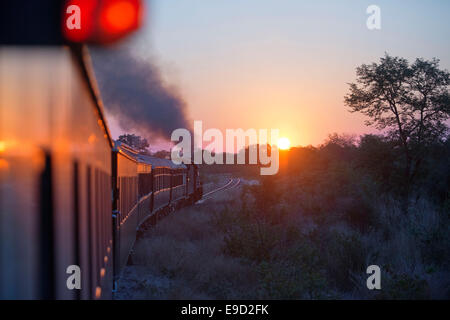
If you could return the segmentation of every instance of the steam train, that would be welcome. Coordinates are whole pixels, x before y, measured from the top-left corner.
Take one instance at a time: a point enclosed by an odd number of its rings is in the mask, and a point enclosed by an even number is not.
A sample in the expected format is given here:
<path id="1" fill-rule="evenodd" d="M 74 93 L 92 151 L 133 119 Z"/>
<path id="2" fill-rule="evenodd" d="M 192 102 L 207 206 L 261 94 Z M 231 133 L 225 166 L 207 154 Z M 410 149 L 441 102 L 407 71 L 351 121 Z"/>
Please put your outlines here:
<path id="1" fill-rule="evenodd" d="M 116 287 L 120 274 L 126 264 L 135 240 L 137 231 L 143 224 L 152 225 L 156 223 L 158 219 L 168 213 L 177 209 L 182 206 L 192 204 L 202 197 L 202 186 L 199 176 L 198 166 L 194 165 L 176 165 L 172 161 L 140 154 L 128 146 L 117 141 L 113 151 L 112 164 L 113 216 L 114 256 L 114 287 Z"/>
<path id="2" fill-rule="evenodd" d="M 35 47 L 0 47 L 0 299 L 110 299 L 136 238 L 137 231 L 142 224 L 156 221 L 162 214 L 201 198 L 203 190 L 196 165 L 174 165 L 171 161 L 139 154 L 127 145 L 113 142 L 109 132 L 87 49 L 84 45 L 77 46 Z M 81 289 L 68 287 L 71 266 L 79 266 Z"/>

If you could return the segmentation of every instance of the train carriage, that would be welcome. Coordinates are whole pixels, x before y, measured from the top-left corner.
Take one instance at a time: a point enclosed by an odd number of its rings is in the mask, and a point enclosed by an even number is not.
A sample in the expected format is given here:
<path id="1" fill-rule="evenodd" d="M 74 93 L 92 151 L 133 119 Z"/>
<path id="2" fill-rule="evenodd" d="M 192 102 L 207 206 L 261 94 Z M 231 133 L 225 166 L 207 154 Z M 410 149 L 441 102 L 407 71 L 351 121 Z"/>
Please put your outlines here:
<path id="1" fill-rule="evenodd" d="M 11 1 L 1 5 L 9 30 L 0 36 L 0 54 L 0 299 L 112 299 L 114 279 L 117 280 L 126 263 L 140 225 L 159 211 L 181 202 L 187 197 L 198 197 L 198 180 L 193 165 L 194 181 L 188 180 L 186 166 L 176 166 L 170 161 L 140 155 L 125 145 L 114 145 L 105 120 L 102 103 L 93 73 L 86 44 L 69 42 L 63 38 L 59 25 L 65 12 L 62 0 L 38 3 L 30 1 Z M 68 285 L 71 274 L 78 273 L 81 286 L 72 288 Z M 106 7 L 100 6 L 92 19 L 96 19 Z M 93 38 L 91 43 L 104 43 L 99 39 Z M 124 37 L 129 30 L 113 37 Z"/>
<path id="2" fill-rule="evenodd" d="M 174 165 L 172 161 L 139 154 L 136 150 L 119 141 L 116 141 L 113 156 L 113 182 L 114 198 L 113 207 L 114 211 L 113 220 L 115 254 L 114 271 L 114 278 L 117 282 L 126 264 L 136 238 L 137 231 L 142 223 L 152 216 L 185 200 L 187 196 L 186 191 L 186 167 L 182 165 Z"/>
<path id="3" fill-rule="evenodd" d="M 111 181 L 111 140 L 104 120 L 101 102 L 98 96 L 87 53 L 83 49 L 53 48 L 29 48 L 25 51 L 14 47 L 2 47 L 0 53 L 0 104 L 8 108 L 0 108 L 0 272 L 0 298 L 45 298 L 49 299 L 92 298 L 111 297 L 112 262 L 111 203 L 110 199 Z M 66 269 L 72 265 L 80 266 L 82 274 L 87 276 L 81 277 L 81 290 L 68 290 L 66 285 L 67 277 Z M 21 95 L 25 90 L 28 95 L 27 100 Z"/>
<path id="4" fill-rule="evenodd" d="M 186 201 L 187 197 L 186 182 L 187 184 L 187 170 L 184 165 L 180 165 L 180 167 L 174 168 L 172 170 L 172 181 L 171 183 L 172 187 L 172 191 L 171 202 L 173 202 L 175 206 L 178 204 L 182 204 Z"/>
<path id="5" fill-rule="evenodd" d="M 124 150 L 123 146 L 116 146 L 112 153 L 113 169 L 112 185 L 114 197 L 113 202 L 113 214 L 112 227 L 114 231 L 114 252 L 115 256 L 114 261 L 114 279 L 117 280 L 127 261 L 129 255 L 136 239 L 136 230 L 138 223 L 138 189 L 137 162 L 135 158 L 131 156 Z"/>
<path id="6" fill-rule="evenodd" d="M 152 195 L 151 194 L 152 200 L 152 214 L 162 209 L 170 204 L 171 196 L 171 178 L 170 165 L 171 161 L 145 155 L 139 155 L 139 159 L 140 163 L 145 163 L 151 167 Z"/>
<path id="7" fill-rule="evenodd" d="M 152 168 L 150 164 L 142 162 L 138 162 L 138 180 L 139 200 L 138 211 L 139 209 L 138 227 L 150 217 L 153 211 L 153 189 Z"/>
<path id="8" fill-rule="evenodd" d="M 117 145 L 115 150 L 103 115 L 103 108 L 92 73 L 88 54 L 82 49 L 54 48 L 26 51 L 7 49 L 0 50 L 1 61 L 0 80 L 9 85 L 1 87 L 1 102 L 12 107 L 1 110 L 0 155 L 0 252 L 1 282 L 0 297 L 83 299 L 111 298 L 113 276 L 117 280 L 127 261 L 128 256 L 136 239 L 136 232 L 140 225 L 156 213 L 201 198 L 201 190 L 197 165 L 175 165 L 172 161 L 139 154 L 125 145 Z M 67 270 L 72 265 L 79 266 L 83 274 L 81 278 L 81 290 L 67 290 Z M 33 103 L 21 100 L 18 94 L 27 83 L 21 79 L 26 69 Z M 52 64 L 52 77 L 43 77 Z"/>

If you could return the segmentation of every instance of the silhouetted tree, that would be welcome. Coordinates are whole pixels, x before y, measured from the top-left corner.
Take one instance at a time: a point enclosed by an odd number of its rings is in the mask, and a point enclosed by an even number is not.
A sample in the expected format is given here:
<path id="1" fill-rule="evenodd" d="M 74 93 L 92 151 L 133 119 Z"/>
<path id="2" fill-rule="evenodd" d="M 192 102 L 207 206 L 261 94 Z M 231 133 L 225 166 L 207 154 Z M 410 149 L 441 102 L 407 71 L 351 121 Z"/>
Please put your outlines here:
<path id="1" fill-rule="evenodd" d="M 345 160 L 350 161 L 353 156 L 357 146 L 357 139 L 356 135 L 346 134 L 342 134 L 334 133 L 328 135 L 328 137 L 325 141 L 320 147 L 321 152 L 329 162 L 340 160 Z"/>
<path id="2" fill-rule="evenodd" d="M 355 163 L 357 167 L 363 169 L 363 172 L 369 173 L 375 181 L 379 182 L 384 191 L 392 191 L 391 189 L 399 185 L 398 180 L 402 179 L 401 175 L 396 168 L 396 157 L 399 153 L 397 148 L 395 147 L 395 143 L 386 137 L 381 135 L 366 134 L 366 135 L 361 136 Z"/>
<path id="3" fill-rule="evenodd" d="M 375 126 L 381 130 L 387 130 L 388 135 L 400 145 L 404 159 L 405 193 L 408 197 L 410 187 L 420 167 L 427 146 L 444 138 L 448 129 L 444 122 L 450 118 L 450 97 L 449 92 L 450 76 L 449 71 L 439 70 L 439 60 L 435 59 L 431 60 L 417 59 L 411 66 L 405 58 L 392 57 L 387 54 L 377 63 L 365 64 L 357 68 L 357 78 L 356 83 L 350 83 L 350 93 L 345 96 L 345 102 L 352 112 L 360 112 L 369 117 L 365 124 Z"/>
<path id="4" fill-rule="evenodd" d="M 147 139 L 141 137 L 134 134 L 124 134 L 126 135 L 121 135 L 118 140 L 132 147 L 141 153 L 148 153 L 147 149 L 149 146 Z"/>

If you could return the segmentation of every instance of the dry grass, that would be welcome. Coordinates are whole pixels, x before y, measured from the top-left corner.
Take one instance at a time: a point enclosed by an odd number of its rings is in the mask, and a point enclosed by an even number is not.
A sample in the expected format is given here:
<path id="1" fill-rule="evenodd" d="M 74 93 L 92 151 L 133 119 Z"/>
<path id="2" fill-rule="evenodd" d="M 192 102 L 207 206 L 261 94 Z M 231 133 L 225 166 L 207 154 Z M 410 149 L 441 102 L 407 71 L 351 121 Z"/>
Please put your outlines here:
<path id="1" fill-rule="evenodd" d="M 179 211 L 164 219 L 136 243 L 132 266 L 127 267 L 116 298 L 123 299 L 345 299 L 448 299 L 450 295 L 449 226 L 448 213 L 423 200 L 411 204 L 410 214 L 406 217 L 400 209 L 399 203 L 388 197 L 374 197 L 369 204 L 355 205 L 352 199 L 338 201 L 332 212 L 328 207 L 315 211 L 323 202 L 319 196 L 309 203 L 300 205 L 296 201 L 303 201 L 308 196 L 297 189 L 297 200 L 294 192 L 287 192 L 267 211 L 273 215 L 281 215 L 280 219 L 272 219 L 256 210 L 255 196 L 248 192 L 242 195 L 242 188 L 237 188 L 228 192 L 217 194 L 214 199 Z M 366 286 L 366 267 L 373 264 L 380 265 L 382 272 L 382 291 L 369 291 Z M 364 215 L 366 227 L 362 228 L 344 215 L 350 205 L 352 211 L 351 219 L 359 219 L 358 215 Z M 304 210 L 311 210 L 318 214 L 306 214 Z M 265 193 L 258 193 L 261 197 L 266 198 Z M 365 211 L 370 206 L 370 215 Z"/>
<path id="2" fill-rule="evenodd" d="M 248 293 L 256 281 L 251 266 L 244 264 L 239 259 L 222 254 L 223 242 L 223 235 L 219 231 L 213 221 L 218 210 L 226 208 L 230 200 L 236 195 L 237 190 L 226 194 L 217 194 L 212 205 L 207 203 L 183 209 L 165 218 L 136 243 L 133 256 L 133 265 L 127 267 L 120 285 L 119 291 L 115 298 L 122 299 L 239 299 L 250 298 Z"/>

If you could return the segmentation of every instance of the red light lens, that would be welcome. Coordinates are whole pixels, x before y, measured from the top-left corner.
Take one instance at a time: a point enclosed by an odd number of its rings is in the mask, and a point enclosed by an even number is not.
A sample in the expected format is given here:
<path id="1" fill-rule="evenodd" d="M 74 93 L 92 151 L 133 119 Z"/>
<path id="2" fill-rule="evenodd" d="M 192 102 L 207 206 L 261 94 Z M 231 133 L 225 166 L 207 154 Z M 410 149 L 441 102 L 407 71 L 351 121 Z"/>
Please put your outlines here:
<path id="1" fill-rule="evenodd" d="M 123 37 L 133 31 L 139 28 L 142 18 L 142 4 L 140 0 L 68 0 L 65 7 L 63 26 L 63 32 L 67 40 L 73 42 L 106 43 L 113 42 Z M 81 21 L 78 29 L 76 21 Z"/>
<path id="2" fill-rule="evenodd" d="M 138 19 L 138 9 L 136 5 L 130 1 L 118 0 L 120 1 L 112 1 L 106 5 L 102 11 L 101 21 L 101 25 L 104 31 L 108 33 L 120 33 L 132 29 L 137 25 Z"/>

